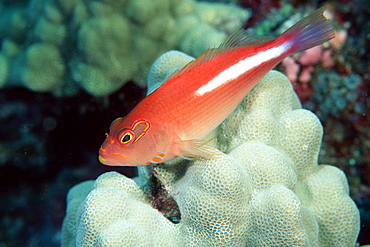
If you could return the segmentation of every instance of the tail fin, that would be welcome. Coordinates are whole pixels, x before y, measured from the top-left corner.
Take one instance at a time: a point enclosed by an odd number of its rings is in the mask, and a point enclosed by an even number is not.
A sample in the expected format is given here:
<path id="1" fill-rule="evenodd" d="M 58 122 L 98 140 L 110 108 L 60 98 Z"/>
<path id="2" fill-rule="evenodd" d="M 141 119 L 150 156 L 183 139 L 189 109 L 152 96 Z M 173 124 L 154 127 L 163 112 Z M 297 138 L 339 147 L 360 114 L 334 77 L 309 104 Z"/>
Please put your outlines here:
<path id="1" fill-rule="evenodd" d="M 283 33 L 280 37 L 284 39 L 292 41 L 292 53 L 302 51 L 323 43 L 331 39 L 335 36 L 333 27 L 331 21 L 324 16 L 325 7 L 322 7 L 317 10 L 302 19 Z"/>

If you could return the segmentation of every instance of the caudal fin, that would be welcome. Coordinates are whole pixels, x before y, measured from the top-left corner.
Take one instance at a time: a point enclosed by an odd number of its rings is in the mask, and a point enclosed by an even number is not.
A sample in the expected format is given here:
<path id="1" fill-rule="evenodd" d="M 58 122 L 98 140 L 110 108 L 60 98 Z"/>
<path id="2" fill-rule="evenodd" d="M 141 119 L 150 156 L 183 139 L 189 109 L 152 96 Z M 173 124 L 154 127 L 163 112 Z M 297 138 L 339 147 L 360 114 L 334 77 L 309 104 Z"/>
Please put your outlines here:
<path id="1" fill-rule="evenodd" d="M 317 10 L 302 19 L 290 28 L 283 33 L 279 38 L 281 38 L 292 41 L 292 46 L 291 53 L 302 51 L 323 43 L 331 39 L 335 36 L 333 27 L 331 21 L 324 16 L 325 7 L 322 7 Z"/>

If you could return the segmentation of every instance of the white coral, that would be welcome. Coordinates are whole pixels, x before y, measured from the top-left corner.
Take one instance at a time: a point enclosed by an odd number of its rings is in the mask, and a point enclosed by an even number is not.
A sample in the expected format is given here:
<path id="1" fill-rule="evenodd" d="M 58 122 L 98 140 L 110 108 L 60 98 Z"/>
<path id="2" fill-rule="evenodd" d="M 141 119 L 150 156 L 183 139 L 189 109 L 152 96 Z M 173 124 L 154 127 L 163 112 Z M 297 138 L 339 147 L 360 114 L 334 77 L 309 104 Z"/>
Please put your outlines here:
<path id="1" fill-rule="evenodd" d="M 231 115 L 220 126 L 221 132 L 214 144 L 226 154 L 212 160 L 201 158 L 191 162 L 178 158 L 156 167 L 157 176 L 177 201 L 181 214 L 181 221 L 177 224 L 172 223 L 150 206 L 141 190 L 131 179 L 114 172 L 102 174 L 97 180 L 94 188 L 83 202 L 84 195 L 80 196 L 71 192 L 69 198 L 78 198 L 82 202 L 78 210 L 74 207 L 68 207 L 62 233 L 63 239 L 62 246 L 164 246 L 354 246 L 359 232 L 359 212 L 349 195 L 348 184 L 342 171 L 335 167 L 327 165 L 318 165 L 317 159 L 323 131 L 320 123 L 316 116 L 310 112 L 302 109 L 288 79 L 279 72 L 270 71 L 259 83 Z M 152 70 L 164 74 L 163 70 L 170 69 L 167 63 L 160 59 Z M 154 85 L 155 80 L 164 76 L 152 76 Z M 179 57 L 178 52 L 173 55 Z"/>

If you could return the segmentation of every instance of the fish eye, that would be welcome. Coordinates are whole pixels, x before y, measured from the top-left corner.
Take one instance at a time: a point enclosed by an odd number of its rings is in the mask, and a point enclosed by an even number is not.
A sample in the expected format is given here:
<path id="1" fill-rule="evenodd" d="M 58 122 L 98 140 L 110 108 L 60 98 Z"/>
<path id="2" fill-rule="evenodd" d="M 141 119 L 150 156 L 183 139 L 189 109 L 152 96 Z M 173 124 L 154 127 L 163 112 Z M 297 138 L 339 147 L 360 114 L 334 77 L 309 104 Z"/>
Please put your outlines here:
<path id="1" fill-rule="evenodd" d="M 128 129 L 123 129 L 119 134 L 118 138 L 121 144 L 126 145 L 130 145 L 135 139 L 135 134 L 132 130 Z"/>

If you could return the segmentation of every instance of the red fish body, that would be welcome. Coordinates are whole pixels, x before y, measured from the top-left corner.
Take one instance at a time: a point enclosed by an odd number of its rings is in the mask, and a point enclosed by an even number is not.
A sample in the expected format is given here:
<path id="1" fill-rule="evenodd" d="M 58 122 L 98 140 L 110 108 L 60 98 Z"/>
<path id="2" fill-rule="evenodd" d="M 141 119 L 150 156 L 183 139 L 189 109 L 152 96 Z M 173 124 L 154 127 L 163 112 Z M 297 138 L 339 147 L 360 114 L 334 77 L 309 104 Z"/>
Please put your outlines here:
<path id="1" fill-rule="evenodd" d="M 135 166 L 160 163 L 178 156 L 187 157 L 212 157 L 217 151 L 208 145 L 207 141 L 219 124 L 226 119 L 242 100 L 267 73 L 286 56 L 318 45 L 334 37 L 334 31 L 330 21 L 323 17 L 324 7 L 304 18 L 274 40 L 263 38 L 254 38 L 249 31 L 240 29 L 228 38 L 219 48 L 208 51 L 172 75 L 157 89 L 136 106 L 126 117 L 116 119 L 111 125 L 109 134 L 99 151 L 99 160 L 105 165 Z"/>

